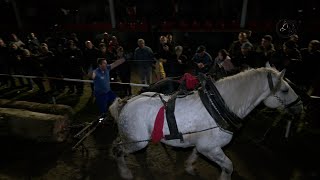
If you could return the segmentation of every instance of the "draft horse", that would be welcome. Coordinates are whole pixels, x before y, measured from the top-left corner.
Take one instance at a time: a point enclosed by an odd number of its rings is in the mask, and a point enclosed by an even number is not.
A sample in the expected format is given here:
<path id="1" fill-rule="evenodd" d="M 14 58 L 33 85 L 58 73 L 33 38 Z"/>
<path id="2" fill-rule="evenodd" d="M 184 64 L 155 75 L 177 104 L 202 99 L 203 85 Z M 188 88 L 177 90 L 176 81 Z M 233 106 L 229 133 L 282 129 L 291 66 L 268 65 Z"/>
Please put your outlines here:
<path id="1" fill-rule="evenodd" d="M 285 70 L 280 72 L 271 68 L 261 68 L 244 71 L 233 76 L 227 77 L 214 83 L 229 110 L 242 119 L 252 111 L 259 103 L 263 102 L 267 107 L 287 109 L 294 113 L 298 113 L 302 111 L 303 107 L 299 97 L 284 79 Z M 198 90 L 195 90 L 192 94 L 185 97 L 176 99 L 175 114 L 177 126 L 182 133 L 187 132 L 198 131 L 198 133 L 188 134 L 183 135 L 184 141 L 162 139 L 161 142 L 167 145 L 177 147 L 194 147 L 193 151 L 186 162 L 186 171 L 192 174 L 193 170 L 192 164 L 196 161 L 199 152 L 219 165 L 222 170 L 220 175 L 220 179 L 229 180 L 233 171 L 232 161 L 226 156 L 222 149 L 225 146 L 231 141 L 233 134 L 220 128 L 213 128 L 206 131 L 201 130 L 217 126 L 216 120 L 208 112 L 200 99 Z M 150 139 L 158 109 L 164 105 L 158 96 L 153 97 L 154 92 L 146 92 L 128 100 L 126 104 L 122 103 L 121 99 L 116 99 L 109 109 L 118 124 L 119 135 L 116 142 L 122 142 L 116 146 L 113 152 L 116 157 L 119 170 L 121 177 L 128 179 L 133 178 L 132 174 L 126 164 L 125 155 L 145 148 L 149 142 L 140 140 Z M 169 130 L 166 121 L 164 121 L 163 134 L 169 134 Z M 163 95 L 163 100 L 168 100 L 170 96 Z M 127 144 L 125 142 L 137 142 Z"/>

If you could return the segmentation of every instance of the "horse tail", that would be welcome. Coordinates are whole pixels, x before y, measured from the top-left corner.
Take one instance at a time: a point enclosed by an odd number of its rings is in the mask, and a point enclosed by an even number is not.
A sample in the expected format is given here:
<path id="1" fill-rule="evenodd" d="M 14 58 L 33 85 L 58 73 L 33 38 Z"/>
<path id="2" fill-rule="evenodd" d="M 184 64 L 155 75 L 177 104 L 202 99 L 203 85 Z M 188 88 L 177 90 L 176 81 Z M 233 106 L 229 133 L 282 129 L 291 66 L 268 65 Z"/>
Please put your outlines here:
<path id="1" fill-rule="evenodd" d="M 117 122 L 121 111 L 122 109 L 127 103 L 130 98 L 131 97 L 127 97 L 122 99 L 118 97 L 114 100 L 114 101 L 109 108 L 109 110 L 111 114 L 111 115 L 115 120 Z"/>
<path id="2" fill-rule="evenodd" d="M 117 97 L 113 102 L 109 108 L 110 113 L 112 117 L 113 117 L 116 122 L 118 121 L 119 116 L 120 112 L 121 98 Z"/>

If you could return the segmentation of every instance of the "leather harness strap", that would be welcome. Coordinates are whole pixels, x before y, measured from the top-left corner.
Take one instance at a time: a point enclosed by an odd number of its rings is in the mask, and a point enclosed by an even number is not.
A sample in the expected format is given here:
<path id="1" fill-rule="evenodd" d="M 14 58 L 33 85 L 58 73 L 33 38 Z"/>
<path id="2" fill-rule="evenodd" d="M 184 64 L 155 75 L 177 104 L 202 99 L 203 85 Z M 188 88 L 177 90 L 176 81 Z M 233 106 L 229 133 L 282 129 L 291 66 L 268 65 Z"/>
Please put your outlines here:
<path id="1" fill-rule="evenodd" d="M 210 77 L 206 77 L 204 74 L 200 74 L 199 77 L 202 88 L 199 90 L 199 94 L 202 102 L 209 113 L 215 120 L 220 129 L 231 132 L 235 131 L 241 128 L 242 126 L 241 119 L 228 108 L 225 103 L 219 92 L 214 84 L 212 79 Z"/>

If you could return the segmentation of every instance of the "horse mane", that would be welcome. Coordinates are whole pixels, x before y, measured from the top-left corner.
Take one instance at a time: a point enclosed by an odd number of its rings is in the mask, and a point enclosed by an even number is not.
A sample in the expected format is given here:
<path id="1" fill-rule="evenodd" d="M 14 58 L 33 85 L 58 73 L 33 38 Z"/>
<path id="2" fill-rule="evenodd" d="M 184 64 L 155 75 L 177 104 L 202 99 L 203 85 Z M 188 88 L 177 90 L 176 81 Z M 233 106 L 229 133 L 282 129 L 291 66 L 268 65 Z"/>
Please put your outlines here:
<path id="1" fill-rule="evenodd" d="M 261 67 L 263 68 L 259 68 L 246 70 L 232 76 L 228 76 L 223 78 L 218 81 L 218 82 L 222 81 L 226 81 L 239 79 L 251 77 L 253 75 L 258 74 L 256 73 L 262 74 L 270 72 L 275 75 L 279 74 L 278 73 L 277 70 L 276 70 L 273 68 Z"/>
<path id="2" fill-rule="evenodd" d="M 269 68 L 259 68 L 257 69 L 252 69 L 244 71 L 232 76 L 226 77 L 216 82 L 216 85 L 220 93 L 229 109 L 242 118 L 249 108 L 252 110 L 257 104 L 251 102 L 257 102 L 255 103 L 261 102 L 261 99 L 257 99 L 265 92 L 268 87 L 267 78 L 267 73 L 269 72 L 277 77 L 278 73 L 275 69 Z"/>

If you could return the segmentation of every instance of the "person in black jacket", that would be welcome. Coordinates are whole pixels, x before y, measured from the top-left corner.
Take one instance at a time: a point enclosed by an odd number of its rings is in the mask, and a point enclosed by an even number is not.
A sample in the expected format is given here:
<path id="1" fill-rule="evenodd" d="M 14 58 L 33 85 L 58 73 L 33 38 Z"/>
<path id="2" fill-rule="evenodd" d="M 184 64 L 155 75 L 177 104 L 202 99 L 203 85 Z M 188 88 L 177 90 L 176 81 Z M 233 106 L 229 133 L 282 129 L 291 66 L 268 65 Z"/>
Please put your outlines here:
<path id="1" fill-rule="evenodd" d="M 40 53 L 38 57 L 38 61 L 40 65 L 42 75 L 43 74 L 45 74 L 50 77 L 55 77 L 55 72 L 57 69 L 54 59 L 55 59 L 54 53 L 51 51 L 49 51 L 48 46 L 46 43 L 42 43 L 40 46 Z M 56 89 L 56 81 L 53 80 L 49 80 L 49 86 L 51 91 L 57 90 Z"/>
<path id="2" fill-rule="evenodd" d="M 283 44 L 283 48 L 279 51 L 275 52 L 270 61 L 270 65 L 273 66 L 280 71 L 286 68 L 286 72 L 285 76 L 291 80 L 292 81 L 296 83 L 299 78 L 298 71 L 300 70 L 298 70 L 301 65 L 302 64 L 300 51 L 298 50 L 296 45 L 295 42 L 289 40 Z"/>
<path id="3" fill-rule="evenodd" d="M 270 35 L 266 35 L 262 38 L 261 43 L 257 48 L 256 50 L 257 56 L 257 67 L 265 67 L 267 61 L 268 62 L 271 58 L 272 56 L 275 52 L 276 51 L 273 44 L 272 43 L 272 36 Z"/>
<path id="4" fill-rule="evenodd" d="M 256 58 L 255 53 L 256 52 L 252 51 L 253 47 L 251 43 L 243 43 L 241 47 L 241 53 L 236 56 L 232 59 L 231 60 L 233 64 L 239 71 L 243 71 L 249 68 L 255 68 L 255 62 Z"/>
<path id="5" fill-rule="evenodd" d="M 73 40 L 69 40 L 67 44 L 67 48 L 65 52 L 64 52 L 66 68 L 67 69 L 66 73 L 66 77 L 74 79 L 83 79 L 84 70 L 83 69 L 84 66 L 83 57 L 82 51 L 77 47 Z M 78 89 L 77 90 L 77 94 L 79 95 L 83 93 L 83 83 L 81 82 L 69 82 L 69 89 L 68 93 L 74 93 L 74 88 Z"/>
<path id="6" fill-rule="evenodd" d="M 84 57 L 85 69 L 87 70 L 87 74 L 88 74 L 98 67 L 97 63 L 97 59 L 98 59 L 100 53 L 99 50 L 95 47 L 94 46 L 91 41 L 87 41 L 85 42 Z M 92 93 L 94 89 L 93 83 L 91 83 L 91 87 Z"/>
<path id="7" fill-rule="evenodd" d="M 3 74 L 9 74 L 9 56 L 8 58 L 9 53 L 8 49 L 4 41 L 0 38 L 0 73 Z M 0 76 L 0 86 L 4 86 L 9 87 L 8 85 L 8 81 L 10 79 L 6 76 Z"/>
<path id="8" fill-rule="evenodd" d="M 168 44 L 164 44 L 166 45 L 163 45 L 163 50 L 159 55 L 161 63 L 162 61 L 163 67 L 167 78 L 168 77 L 174 77 L 176 76 L 178 72 L 177 71 L 176 66 L 178 63 L 177 59 L 176 59 L 174 54 L 171 52 L 169 47 Z"/>
<path id="9" fill-rule="evenodd" d="M 299 73 L 301 76 L 301 84 L 305 86 L 307 90 L 311 88 L 310 87 L 315 85 L 319 80 L 317 80 L 320 75 L 319 71 L 320 65 L 320 41 L 316 40 L 313 40 L 309 42 L 308 48 L 304 48 L 300 50 L 302 59 L 302 65 L 300 69 Z"/>
<path id="10" fill-rule="evenodd" d="M 22 63 L 21 62 L 21 57 L 23 53 L 22 49 L 18 47 L 15 43 L 10 43 L 9 54 L 9 68 L 11 73 L 14 74 L 18 75 L 19 74 L 21 75 L 23 67 Z M 17 78 L 21 87 L 25 86 L 25 84 L 22 77 L 19 77 Z M 10 78 L 11 84 L 12 87 L 16 87 L 16 86 L 15 82 L 13 78 Z"/>

